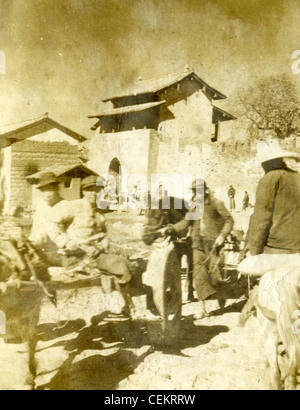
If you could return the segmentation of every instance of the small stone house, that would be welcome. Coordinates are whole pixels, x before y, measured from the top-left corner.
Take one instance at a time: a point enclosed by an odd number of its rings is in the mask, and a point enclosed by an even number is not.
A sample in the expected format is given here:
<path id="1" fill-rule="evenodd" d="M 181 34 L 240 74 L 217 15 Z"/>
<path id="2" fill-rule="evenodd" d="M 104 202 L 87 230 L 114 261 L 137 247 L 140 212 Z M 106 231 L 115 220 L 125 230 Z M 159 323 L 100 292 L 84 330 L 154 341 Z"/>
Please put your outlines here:
<path id="1" fill-rule="evenodd" d="M 47 114 L 37 119 L 27 121 L 21 124 L 0 128 L 0 212 L 10 213 L 17 208 L 21 208 L 28 212 L 32 211 L 36 194 L 29 181 L 28 177 L 41 171 L 44 171 L 50 167 L 53 171 L 57 172 L 66 179 L 67 186 L 64 193 L 67 199 L 72 199 L 78 195 L 78 178 L 94 173 L 79 162 L 79 145 L 88 139 L 73 131 L 59 123 L 53 120 L 47 116 Z M 73 182 L 68 179 L 74 174 L 75 181 Z M 72 193 L 70 188 L 74 188 Z"/>

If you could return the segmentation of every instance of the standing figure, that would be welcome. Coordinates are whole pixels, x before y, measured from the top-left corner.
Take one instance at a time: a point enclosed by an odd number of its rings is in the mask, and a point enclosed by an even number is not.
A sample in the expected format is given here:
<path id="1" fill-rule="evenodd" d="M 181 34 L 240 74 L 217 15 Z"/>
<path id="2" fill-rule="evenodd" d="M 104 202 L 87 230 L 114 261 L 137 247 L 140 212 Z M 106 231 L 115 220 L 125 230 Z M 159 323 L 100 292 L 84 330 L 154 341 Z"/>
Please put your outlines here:
<path id="1" fill-rule="evenodd" d="M 236 191 L 234 187 L 231 184 L 230 187 L 228 191 L 228 195 L 230 202 L 230 211 L 232 211 L 236 209 L 236 205 L 235 200 Z"/>
<path id="2" fill-rule="evenodd" d="M 243 200 L 243 211 L 246 211 L 248 208 L 250 204 L 250 199 L 249 194 L 246 190 L 245 193 Z"/>
<path id="3" fill-rule="evenodd" d="M 192 187 L 193 195 L 193 201 L 204 205 L 204 213 L 202 217 L 195 220 L 195 218 L 185 218 L 177 224 L 167 226 L 164 231 L 164 235 L 172 235 L 177 234 L 192 228 L 191 234 L 193 251 L 193 274 L 194 284 L 200 305 L 200 309 L 199 320 L 207 315 L 206 306 L 206 300 L 217 292 L 215 287 L 222 283 L 220 251 L 228 235 L 232 230 L 234 223 L 233 219 L 230 213 L 226 208 L 223 202 L 215 198 L 210 192 L 209 188 L 203 180 L 195 180 Z M 225 302 L 224 297 L 220 295 L 219 300 L 220 306 L 224 307 Z M 202 194 L 204 185 L 204 199 Z M 189 212 L 195 214 L 194 209 Z"/>

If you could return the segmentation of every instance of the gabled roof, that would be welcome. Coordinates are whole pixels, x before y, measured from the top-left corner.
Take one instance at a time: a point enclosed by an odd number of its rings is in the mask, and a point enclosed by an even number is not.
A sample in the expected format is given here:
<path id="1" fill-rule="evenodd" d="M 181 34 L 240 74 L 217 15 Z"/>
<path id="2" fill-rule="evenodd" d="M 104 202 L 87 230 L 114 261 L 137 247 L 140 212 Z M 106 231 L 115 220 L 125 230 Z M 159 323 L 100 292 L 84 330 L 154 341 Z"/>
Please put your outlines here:
<path id="1" fill-rule="evenodd" d="M 198 82 L 200 87 L 203 88 L 205 87 L 212 95 L 214 100 L 224 99 L 228 98 L 226 96 L 210 86 L 204 81 L 192 70 L 185 70 L 184 72 L 178 73 L 173 74 L 159 78 L 148 80 L 139 80 L 132 89 L 125 92 L 119 95 L 105 98 L 101 101 L 106 102 L 116 99 L 120 99 L 132 96 L 137 96 L 137 95 L 157 93 L 177 84 L 189 77 L 193 78 L 193 80 Z"/>
<path id="2" fill-rule="evenodd" d="M 87 138 L 75 132 L 59 123 L 48 117 L 48 114 L 43 115 L 43 116 L 36 119 L 26 121 L 22 123 L 10 125 L 8 126 L 0 127 L 0 139 L 3 139 L 7 141 L 14 142 L 26 139 L 46 132 L 56 128 L 60 131 L 79 142 L 83 142 L 87 140 Z"/>
<path id="3" fill-rule="evenodd" d="M 52 173 L 57 177 L 63 176 L 64 175 L 72 171 L 76 170 L 76 168 L 84 173 L 86 173 L 90 175 L 98 175 L 97 173 L 84 165 L 79 161 L 75 162 L 76 163 L 65 165 L 59 165 L 57 164 L 46 168 L 38 172 L 27 177 L 28 180 L 32 183 L 40 178 L 42 174 L 47 173 Z"/>
<path id="4" fill-rule="evenodd" d="M 231 114 L 220 108 L 213 105 L 213 124 L 215 124 L 219 122 L 229 121 L 232 120 L 236 120 L 237 118 Z"/>

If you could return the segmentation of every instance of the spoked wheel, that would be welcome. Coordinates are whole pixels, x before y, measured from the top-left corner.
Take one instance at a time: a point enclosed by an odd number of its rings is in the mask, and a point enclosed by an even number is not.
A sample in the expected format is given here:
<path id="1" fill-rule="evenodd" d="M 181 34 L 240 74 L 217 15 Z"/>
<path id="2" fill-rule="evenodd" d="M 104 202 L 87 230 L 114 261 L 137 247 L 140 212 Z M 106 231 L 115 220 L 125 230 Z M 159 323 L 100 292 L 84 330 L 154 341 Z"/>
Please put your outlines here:
<path id="1" fill-rule="evenodd" d="M 170 344 L 176 339 L 179 333 L 182 313 L 182 300 L 181 279 L 180 262 L 175 250 L 170 248 L 158 249 L 153 252 L 149 262 L 147 272 L 148 284 L 152 287 L 153 293 L 153 301 L 161 317 L 160 328 L 160 335 L 157 335 L 164 344 Z"/>

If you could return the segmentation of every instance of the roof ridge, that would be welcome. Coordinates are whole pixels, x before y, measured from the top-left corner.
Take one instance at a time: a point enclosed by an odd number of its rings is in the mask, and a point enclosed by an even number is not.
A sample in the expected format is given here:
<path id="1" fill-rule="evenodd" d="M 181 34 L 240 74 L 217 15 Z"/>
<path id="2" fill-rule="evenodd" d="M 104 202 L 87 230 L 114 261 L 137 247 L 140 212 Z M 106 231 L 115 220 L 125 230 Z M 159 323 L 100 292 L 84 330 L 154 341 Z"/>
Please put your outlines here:
<path id="1" fill-rule="evenodd" d="M 183 71 L 163 76 L 150 79 L 143 80 L 141 79 L 133 84 L 130 88 L 125 91 L 111 97 L 107 96 L 101 100 L 105 102 L 111 101 L 115 99 L 120 99 L 138 95 L 142 94 L 155 93 L 161 90 L 163 90 L 185 79 L 190 76 L 194 76 L 195 79 L 201 84 L 211 90 L 215 94 L 213 99 L 223 99 L 227 98 L 226 96 L 216 89 L 210 85 L 200 77 L 197 74 L 194 69 L 186 69 Z"/>
<path id="2" fill-rule="evenodd" d="M 15 125 L 20 125 L 37 121 L 49 118 L 49 113 L 46 113 L 41 116 L 29 119 L 22 121 L 6 124 L 0 125 L 0 128 L 3 128 Z"/>
<path id="3" fill-rule="evenodd" d="M 34 119 L 24 121 L 13 124 L 2 126 L 0 126 L 0 136 L 6 138 L 10 138 L 13 134 L 25 132 L 32 127 L 38 126 L 44 123 L 48 124 L 48 125 L 58 129 L 63 132 L 67 134 L 71 137 L 77 140 L 85 140 L 89 139 L 84 136 L 55 120 L 49 117 L 48 113 L 41 116 Z"/>
<path id="4" fill-rule="evenodd" d="M 191 69 L 187 71 L 184 70 L 184 71 L 175 72 L 171 74 L 167 74 L 163 76 L 155 77 L 149 79 L 145 79 L 137 80 L 139 81 L 134 84 L 140 84 L 138 83 L 144 82 L 156 80 L 161 79 L 165 79 L 183 74 L 189 75 L 193 73 L 194 71 L 195 70 Z"/>

